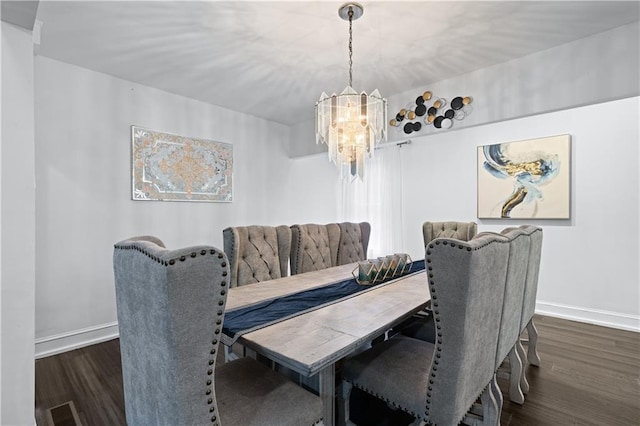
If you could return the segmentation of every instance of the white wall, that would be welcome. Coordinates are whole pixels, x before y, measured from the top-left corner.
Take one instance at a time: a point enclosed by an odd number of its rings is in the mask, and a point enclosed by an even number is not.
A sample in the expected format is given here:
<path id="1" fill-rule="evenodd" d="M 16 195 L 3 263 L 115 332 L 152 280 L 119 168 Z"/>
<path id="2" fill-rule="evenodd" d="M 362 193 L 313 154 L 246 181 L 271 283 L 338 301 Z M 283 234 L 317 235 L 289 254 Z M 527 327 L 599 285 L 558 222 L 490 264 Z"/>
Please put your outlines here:
<path id="1" fill-rule="evenodd" d="M 640 23 L 636 22 L 618 28 L 524 57 L 398 94 L 388 94 L 390 117 L 425 90 L 444 97 L 472 95 L 474 112 L 449 130 L 436 130 L 431 126 L 407 136 L 400 130 L 393 129 L 388 133 L 391 141 L 412 139 L 414 143 L 401 150 L 403 162 L 405 243 L 411 255 L 422 257 L 421 225 L 424 220 L 476 220 L 476 146 L 486 144 L 568 133 L 573 136 L 572 217 L 571 221 L 534 221 L 545 228 L 545 248 L 538 299 L 538 311 L 564 317 L 619 327 L 640 330 L 640 284 L 638 240 L 638 191 L 639 154 L 638 149 L 638 97 L 640 93 Z M 325 156 L 305 156 L 319 151 L 313 138 L 313 122 L 299 123 L 292 128 L 289 151 L 294 163 L 304 162 L 304 169 L 313 168 L 312 161 L 324 162 Z M 506 221 L 479 221 L 480 230 L 499 230 L 516 222 Z M 336 189 L 325 188 L 325 199 Z M 327 216 L 333 212 L 332 206 L 326 209 Z"/>
<path id="2" fill-rule="evenodd" d="M 2 236 L 0 254 L 1 274 L 0 279 L 1 370 L 1 410 L 0 425 L 20 425 L 35 424 L 33 407 L 35 387 L 34 358 L 34 291 L 35 225 L 34 150 L 34 109 L 33 104 L 34 88 L 32 32 L 1 22 L 1 42 L 2 58 L 1 71 L 2 103 L 0 171 L 1 192 L 0 203 L 0 232 Z"/>
<path id="3" fill-rule="evenodd" d="M 640 330 L 640 275 L 638 267 L 640 227 L 639 145 L 640 97 L 626 99 L 464 129 L 446 131 L 439 134 L 412 138 L 413 143 L 401 149 L 403 189 L 404 237 L 407 252 L 415 259 L 424 257 L 421 228 L 424 220 L 478 221 L 479 231 L 499 231 L 505 227 L 529 223 L 544 227 L 543 253 L 537 299 L 537 312 L 622 328 Z M 549 136 L 570 133 L 572 140 L 571 201 L 571 220 L 478 220 L 476 213 L 477 146 Z M 292 160 L 301 173 L 325 161 L 324 155 Z M 334 189 L 330 185 L 324 190 L 327 201 Z M 330 216 L 333 207 L 326 206 L 325 213 Z"/>
<path id="4" fill-rule="evenodd" d="M 341 219 L 337 209 L 340 190 L 336 169 L 324 155 L 303 156 L 289 161 L 286 154 L 300 155 L 316 152 L 312 122 L 290 128 L 38 56 L 35 61 L 36 217 L 36 351 L 42 355 L 117 333 L 111 259 L 113 242 L 137 234 L 153 234 L 162 238 L 170 248 L 204 242 L 222 247 L 222 229 L 229 225 L 329 222 Z M 403 151 L 405 188 L 413 188 L 419 196 L 405 206 L 405 239 L 409 252 L 419 250 L 419 224 L 430 217 L 475 219 L 475 165 L 460 167 L 459 162 L 475 156 L 475 145 L 577 131 L 574 146 L 585 138 L 593 144 L 589 149 L 574 147 L 575 171 L 594 167 L 596 133 L 608 140 L 614 132 L 610 121 L 622 116 L 607 109 L 594 123 L 583 123 L 581 115 L 560 120 L 559 131 L 523 119 L 494 124 L 485 124 L 517 115 L 569 107 L 566 102 L 581 103 L 638 94 L 638 81 L 629 81 L 628 73 L 638 69 L 637 35 L 638 23 L 434 85 L 436 91 L 463 90 L 474 96 L 474 112 L 465 126 L 433 136 L 412 135 L 415 143 Z M 233 204 L 139 202 L 130 201 L 130 125 L 134 124 L 158 130 L 233 143 L 235 150 L 235 195 Z M 589 319 L 604 311 L 598 318 L 620 325 L 637 324 L 637 298 L 638 271 L 624 273 L 620 292 L 595 296 L 594 273 L 562 272 L 563 265 L 582 264 L 583 254 L 561 253 L 568 260 L 551 266 L 544 262 L 539 297 L 543 308 L 575 314 L 587 308 Z M 545 243 L 584 247 L 584 237 L 594 244 L 600 242 L 600 222 L 605 217 L 598 206 L 599 198 L 585 187 L 592 187 L 589 177 L 574 175 L 574 209 L 571 223 L 545 223 Z M 615 143 L 633 152 L 628 136 L 634 117 L 612 126 L 627 129 Z M 587 88 L 596 78 L 602 85 L 583 98 L 585 81 L 575 77 L 587 69 Z M 605 134 L 588 132 L 583 126 L 607 122 Z M 410 92 L 390 96 L 390 111 L 408 96 Z M 436 190 L 450 175 L 456 191 Z M 620 266 L 608 253 L 600 265 Z M 499 229 L 502 224 L 480 223 L 481 229 Z M 637 155 L 627 155 L 620 161 L 632 161 L 637 172 Z M 515 105 L 503 104 L 512 94 L 521 98 Z M 563 115 L 561 111 L 546 117 L 550 124 Z M 600 62 L 605 62 L 612 75 L 603 74 Z M 532 100 L 535 109 L 526 109 L 526 97 Z M 638 259 L 637 245 L 627 251 Z M 613 174 L 610 178 L 621 184 L 622 177 Z M 637 180 L 635 176 L 635 207 L 637 213 Z M 580 108 L 563 111 L 576 115 Z M 545 73 L 552 62 L 554 74 Z M 544 71 L 533 71 L 542 62 Z M 637 234 L 637 221 L 630 220 Z"/>
<path id="5" fill-rule="evenodd" d="M 572 137 L 571 206 L 571 220 L 478 220 L 479 230 L 498 231 L 507 226 L 529 223 L 537 224 L 544 229 L 543 257 L 538 293 L 538 311 L 607 323 L 614 323 L 619 326 L 640 329 L 640 277 L 638 271 L 640 224 L 638 205 L 640 190 L 638 161 L 640 97 L 628 99 L 546 114 L 414 139 L 415 143 L 403 151 L 404 188 L 405 240 L 411 253 L 422 253 L 422 241 L 418 231 L 424 220 L 476 220 L 476 146 L 569 133 Z"/>
<path id="6" fill-rule="evenodd" d="M 76 344 L 115 335 L 117 331 L 112 261 L 113 243 L 134 235 L 149 234 L 160 237 L 170 249 L 202 243 L 222 248 L 222 229 L 232 225 L 261 224 L 270 225 L 281 218 L 279 196 L 284 186 L 289 163 L 286 152 L 289 136 L 288 127 L 139 85 L 43 57 L 36 57 L 35 62 L 36 225 L 36 350 L 38 355 L 46 355 Z M 232 143 L 234 147 L 234 201 L 230 203 L 131 201 L 130 128 L 132 124 L 160 131 Z"/>
<path id="7" fill-rule="evenodd" d="M 286 188 L 284 190 L 286 197 L 284 201 L 285 208 L 280 213 L 279 222 L 283 224 L 328 223 L 339 221 L 340 215 L 338 203 L 341 195 L 341 183 L 338 170 L 334 164 L 330 162 L 326 153 L 303 157 L 290 161 Z"/>
<path id="8" fill-rule="evenodd" d="M 315 120 L 310 120 L 308 121 L 302 121 L 291 126 L 291 137 L 289 147 L 289 156 L 293 158 L 323 153 L 327 157 L 327 148 L 325 144 L 317 144 L 315 138 Z"/>

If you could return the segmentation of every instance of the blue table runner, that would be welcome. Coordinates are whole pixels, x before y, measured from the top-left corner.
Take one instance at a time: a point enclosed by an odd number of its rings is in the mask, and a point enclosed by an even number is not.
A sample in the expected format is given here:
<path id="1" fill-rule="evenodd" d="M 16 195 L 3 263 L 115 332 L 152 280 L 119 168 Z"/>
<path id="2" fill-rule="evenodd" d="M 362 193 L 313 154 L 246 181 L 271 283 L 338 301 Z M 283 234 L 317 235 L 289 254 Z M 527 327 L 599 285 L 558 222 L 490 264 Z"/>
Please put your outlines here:
<path id="1" fill-rule="evenodd" d="M 352 278 L 326 286 L 308 290 L 255 304 L 250 306 L 226 312 L 224 318 L 222 342 L 227 345 L 233 344 L 241 335 L 284 320 L 319 308 L 336 302 L 400 277 L 396 276 L 372 285 L 360 285 Z M 401 276 L 405 276 L 425 269 L 424 260 L 412 262 L 410 269 Z"/>

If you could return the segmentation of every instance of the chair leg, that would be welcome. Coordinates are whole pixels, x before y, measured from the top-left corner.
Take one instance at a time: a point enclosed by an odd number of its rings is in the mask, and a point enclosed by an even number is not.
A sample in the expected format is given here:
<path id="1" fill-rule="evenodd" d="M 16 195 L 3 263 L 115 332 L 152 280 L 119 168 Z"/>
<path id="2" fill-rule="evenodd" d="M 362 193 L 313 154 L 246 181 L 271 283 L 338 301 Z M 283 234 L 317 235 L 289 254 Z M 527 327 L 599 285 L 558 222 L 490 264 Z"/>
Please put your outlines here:
<path id="1" fill-rule="evenodd" d="M 344 420 L 343 425 L 350 425 L 354 424 L 350 421 L 350 409 L 349 404 L 350 396 L 353 386 L 350 382 L 342 381 L 342 388 L 343 410 Z"/>
<path id="2" fill-rule="evenodd" d="M 497 426 L 499 425 L 500 413 L 501 407 L 498 407 L 498 403 L 495 398 L 492 390 L 493 386 L 492 383 L 495 379 L 495 374 L 491 383 L 489 383 L 482 393 L 480 397 L 483 411 L 482 422 L 483 425 Z"/>
<path id="3" fill-rule="evenodd" d="M 524 402 L 524 395 L 521 388 L 521 377 L 523 374 L 523 363 L 519 356 L 515 344 L 509 353 L 510 376 L 509 374 L 509 399 L 513 402 L 522 405 Z"/>
<path id="4" fill-rule="evenodd" d="M 538 332 L 536 328 L 532 318 L 527 325 L 528 341 L 528 361 L 530 365 L 536 366 L 540 366 L 540 358 L 537 352 L 537 348 Z"/>
<path id="5" fill-rule="evenodd" d="M 224 349 L 224 357 L 225 363 L 235 360 L 239 358 L 233 351 L 231 346 L 226 346 L 225 344 Z"/>
<path id="6" fill-rule="evenodd" d="M 526 354 L 519 338 L 516 344 L 516 348 L 518 355 L 522 362 L 523 368 L 522 366 L 522 371 L 520 375 L 520 389 L 525 396 L 529 390 L 529 386 L 528 382 L 526 378 L 526 370 L 524 361 L 526 358 Z"/>
<path id="7" fill-rule="evenodd" d="M 498 421 L 499 421 L 500 414 L 503 406 L 504 399 L 500 388 L 499 387 L 497 380 L 497 375 L 493 375 L 495 376 L 490 384 L 491 390 L 498 407 L 498 414 L 499 412 Z"/>
<path id="8" fill-rule="evenodd" d="M 463 419 L 462 424 L 469 426 L 499 425 L 500 421 L 501 412 L 503 405 L 503 397 L 497 381 L 497 375 L 496 374 L 480 396 L 480 403 L 475 403 Z"/>
<path id="9" fill-rule="evenodd" d="M 475 402 L 462 420 L 461 424 L 468 426 L 474 426 L 499 425 L 501 411 L 503 404 L 503 399 L 502 394 L 497 382 L 497 375 L 494 374 L 492 379 L 480 396 L 480 402 Z"/>

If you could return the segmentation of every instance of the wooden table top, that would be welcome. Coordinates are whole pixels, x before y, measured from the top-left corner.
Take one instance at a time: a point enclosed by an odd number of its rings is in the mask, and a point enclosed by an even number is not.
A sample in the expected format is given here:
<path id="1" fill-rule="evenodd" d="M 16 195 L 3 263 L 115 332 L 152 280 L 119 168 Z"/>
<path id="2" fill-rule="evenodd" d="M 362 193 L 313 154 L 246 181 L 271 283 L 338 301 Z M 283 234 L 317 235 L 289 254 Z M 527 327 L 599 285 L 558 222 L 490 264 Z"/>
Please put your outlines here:
<path id="1" fill-rule="evenodd" d="M 345 265 L 319 270 L 242 286 L 230 289 L 227 299 L 225 311 L 230 311 L 264 301 L 277 298 L 341 281 L 353 277 L 351 273 L 357 265 L 357 262 Z"/>
<path id="2" fill-rule="evenodd" d="M 342 358 L 387 330 L 425 307 L 430 298 L 426 273 L 422 271 L 369 290 L 347 299 L 243 335 L 238 342 L 264 355 L 280 364 L 306 376 L 311 376 Z M 282 295 L 317 287 L 348 278 L 356 264 L 335 267 L 248 286 L 231 289 L 226 308 L 243 306 Z"/>

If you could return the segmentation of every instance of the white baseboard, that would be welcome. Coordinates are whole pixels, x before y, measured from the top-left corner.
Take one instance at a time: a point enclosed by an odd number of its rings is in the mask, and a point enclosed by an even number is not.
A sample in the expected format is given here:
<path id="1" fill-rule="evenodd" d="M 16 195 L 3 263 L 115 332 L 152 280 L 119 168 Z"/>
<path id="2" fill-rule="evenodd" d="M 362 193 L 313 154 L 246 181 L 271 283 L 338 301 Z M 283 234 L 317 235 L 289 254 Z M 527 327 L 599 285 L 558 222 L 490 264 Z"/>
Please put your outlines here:
<path id="1" fill-rule="evenodd" d="M 587 323 L 609 327 L 631 331 L 640 332 L 640 316 L 624 314 L 615 312 L 592 309 L 540 301 L 536 302 L 536 308 L 535 312 L 539 314 Z"/>
<path id="2" fill-rule="evenodd" d="M 35 341 L 35 359 L 42 358 L 109 340 L 119 337 L 118 322 L 113 322 L 100 325 L 37 339 Z"/>
<path id="3" fill-rule="evenodd" d="M 35 359 L 42 358 L 113 339 L 119 337 L 118 322 L 114 322 L 42 338 L 35 340 Z M 631 315 L 599 310 L 539 301 L 536 305 L 536 313 L 549 316 L 604 326 L 636 332 L 640 332 L 640 316 Z"/>

